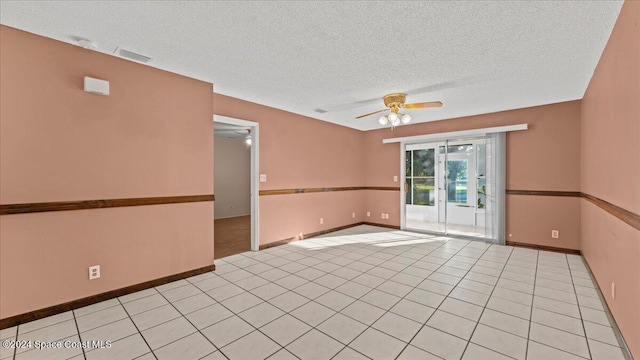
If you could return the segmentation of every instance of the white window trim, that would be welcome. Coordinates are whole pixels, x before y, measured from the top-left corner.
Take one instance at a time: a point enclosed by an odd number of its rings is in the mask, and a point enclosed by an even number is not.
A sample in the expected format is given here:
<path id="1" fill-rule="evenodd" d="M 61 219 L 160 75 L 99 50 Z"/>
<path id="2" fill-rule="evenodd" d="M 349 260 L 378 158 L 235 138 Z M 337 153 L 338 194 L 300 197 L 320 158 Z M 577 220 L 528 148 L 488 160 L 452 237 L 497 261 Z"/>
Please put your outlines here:
<path id="1" fill-rule="evenodd" d="M 449 132 L 428 134 L 404 137 L 383 139 L 383 144 L 396 143 L 402 143 L 407 144 L 423 142 L 431 142 L 440 140 L 451 139 L 458 137 L 464 137 L 480 135 L 484 136 L 484 135 L 492 133 L 507 132 L 524 130 L 528 130 L 528 124 L 522 124 L 505 126 L 485 128 Z"/>

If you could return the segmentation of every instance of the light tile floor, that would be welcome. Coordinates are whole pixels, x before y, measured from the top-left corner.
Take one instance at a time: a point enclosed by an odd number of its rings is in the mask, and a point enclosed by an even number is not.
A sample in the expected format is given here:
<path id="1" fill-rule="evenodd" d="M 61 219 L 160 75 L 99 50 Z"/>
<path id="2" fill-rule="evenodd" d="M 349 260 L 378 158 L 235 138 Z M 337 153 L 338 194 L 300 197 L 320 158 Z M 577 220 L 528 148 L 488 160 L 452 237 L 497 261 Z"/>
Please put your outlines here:
<path id="1" fill-rule="evenodd" d="M 624 358 L 592 280 L 581 257 L 384 229 L 370 226 L 359 226 L 319 237 L 257 252 L 248 252 L 217 260 L 215 271 L 0 331 L 1 339 L 52 341 L 111 340 L 113 346 L 103 349 L 72 348 L 36 350 L 1 350 L 1 359 L 228 359 L 472 359 L 598 359 L 615 360 Z"/>

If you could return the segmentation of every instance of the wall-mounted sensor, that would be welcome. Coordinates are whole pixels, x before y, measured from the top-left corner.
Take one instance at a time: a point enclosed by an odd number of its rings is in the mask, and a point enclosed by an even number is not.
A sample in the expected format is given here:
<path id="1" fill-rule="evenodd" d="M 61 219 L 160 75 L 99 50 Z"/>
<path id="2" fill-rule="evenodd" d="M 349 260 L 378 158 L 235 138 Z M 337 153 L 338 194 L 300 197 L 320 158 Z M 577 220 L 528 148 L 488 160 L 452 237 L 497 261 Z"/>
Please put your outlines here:
<path id="1" fill-rule="evenodd" d="M 84 91 L 105 96 L 109 95 L 109 81 L 84 76 Z"/>

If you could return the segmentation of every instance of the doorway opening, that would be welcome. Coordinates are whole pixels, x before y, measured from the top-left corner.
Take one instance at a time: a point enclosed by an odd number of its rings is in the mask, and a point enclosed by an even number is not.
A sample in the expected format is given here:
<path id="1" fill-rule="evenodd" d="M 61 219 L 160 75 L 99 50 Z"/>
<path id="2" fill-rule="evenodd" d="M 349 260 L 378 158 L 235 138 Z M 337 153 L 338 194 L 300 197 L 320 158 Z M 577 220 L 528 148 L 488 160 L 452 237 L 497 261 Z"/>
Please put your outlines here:
<path id="1" fill-rule="evenodd" d="M 415 143 L 402 143 L 404 193 L 402 199 L 404 229 L 433 233 L 474 238 L 496 243 L 504 243 L 504 145 L 504 134 L 489 134 L 480 136 Z"/>
<path id="2" fill-rule="evenodd" d="M 214 255 L 217 259 L 252 250 L 258 250 L 258 193 L 257 188 L 258 150 L 258 123 L 215 115 L 214 120 L 214 188 L 215 197 L 214 208 Z"/>

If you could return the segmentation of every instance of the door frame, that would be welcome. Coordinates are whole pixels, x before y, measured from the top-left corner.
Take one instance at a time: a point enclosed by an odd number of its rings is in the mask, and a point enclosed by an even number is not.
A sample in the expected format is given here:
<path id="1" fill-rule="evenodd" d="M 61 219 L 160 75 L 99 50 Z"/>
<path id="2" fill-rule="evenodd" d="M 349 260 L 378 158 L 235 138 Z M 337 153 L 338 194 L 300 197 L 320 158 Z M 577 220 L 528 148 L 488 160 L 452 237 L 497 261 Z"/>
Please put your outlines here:
<path id="1" fill-rule="evenodd" d="M 214 122 L 247 127 L 251 128 L 250 135 L 251 144 L 250 147 L 250 192 L 251 216 L 251 251 L 259 251 L 259 163 L 259 123 L 242 119 L 233 118 L 214 114 L 213 119 Z M 215 176 L 215 163 L 214 165 L 214 178 Z"/>
<path id="2" fill-rule="evenodd" d="M 497 160 L 496 166 L 500 168 L 496 178 L 496 187 L 498 192 L 496 195 L 496 213 L 494 223 L 494 227 L 495 235 L 486 239 L 473 236 L 469 236 L 456 234 L 448 234 L 445 226 L 445 233 L 414 229 L 407 229 L 406 224 L 406 205 L 405 194 L 402 187 L 400 193 L 400 202 L 401 206 L 400 213 L 401 218 L 400 223 L 401 230 L 405 230 L 440 235 L 453 236 L 459 238 L 475 240 L 482 240 L 504 245 L 505 241 L 505 228 L 506 224 L 505 213 L 505 197 L 506 165 L 506 132 L 524 130 L 528 128 L 527 124 L 518 125 L 445 133 L 440 133 L 399 138 L 383 139 L 383 143 L 387 144 L 394 143 L 400 143 L 400 178 L 404 187 L 406 180 L 406 156 L 407 146 L 416 144 L 444 142 L 446 146 L 461 144 L 480 137 L 491 135 L 496 135 L 498 150 L 496 154 Z M 445 218 L 446 216 L 447 206 L 445 206 Z"/>

